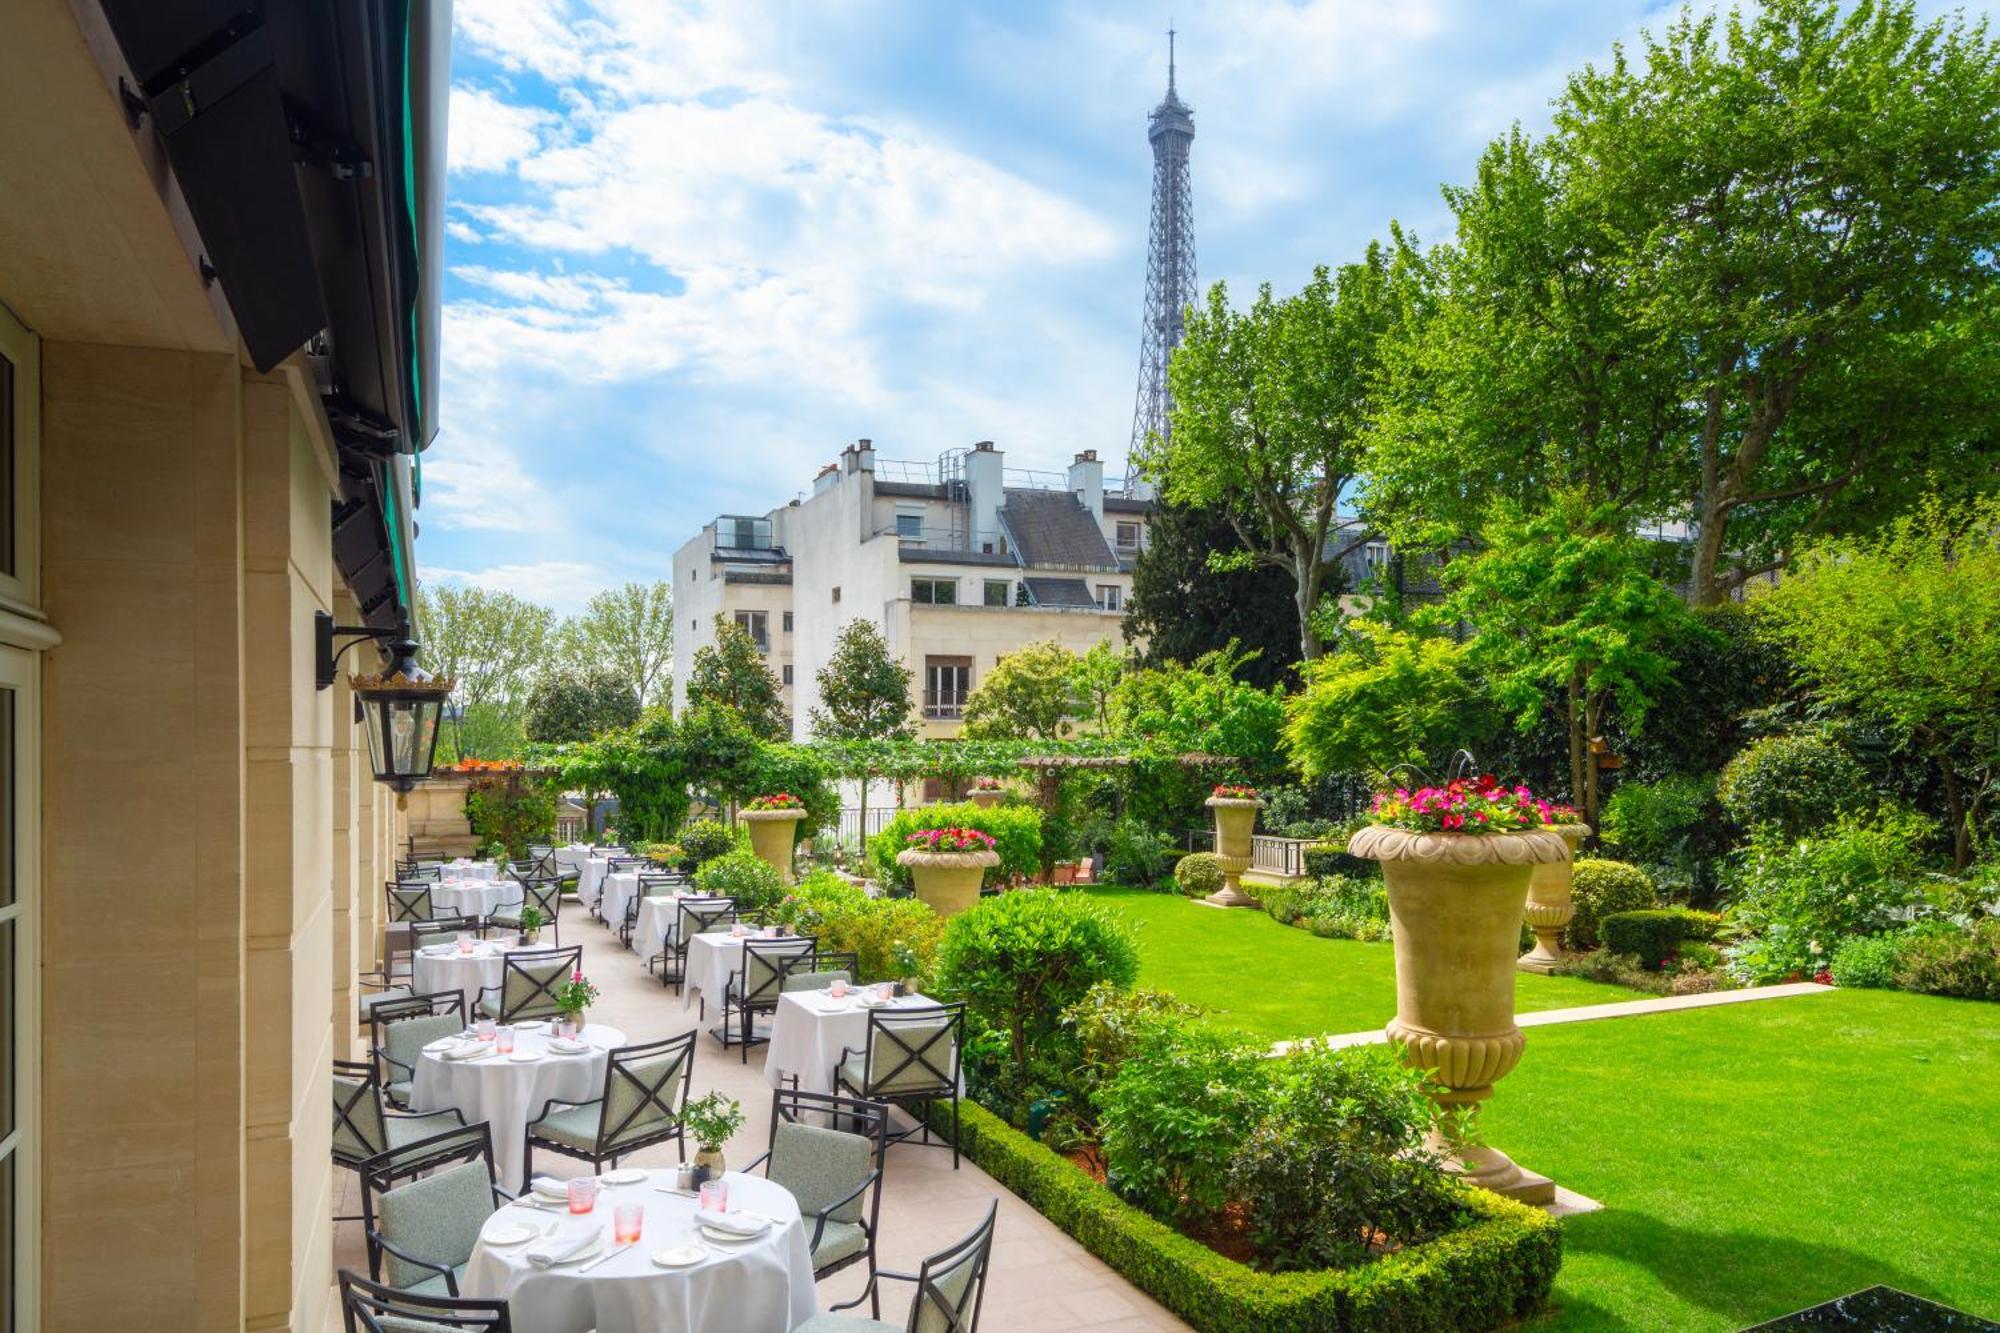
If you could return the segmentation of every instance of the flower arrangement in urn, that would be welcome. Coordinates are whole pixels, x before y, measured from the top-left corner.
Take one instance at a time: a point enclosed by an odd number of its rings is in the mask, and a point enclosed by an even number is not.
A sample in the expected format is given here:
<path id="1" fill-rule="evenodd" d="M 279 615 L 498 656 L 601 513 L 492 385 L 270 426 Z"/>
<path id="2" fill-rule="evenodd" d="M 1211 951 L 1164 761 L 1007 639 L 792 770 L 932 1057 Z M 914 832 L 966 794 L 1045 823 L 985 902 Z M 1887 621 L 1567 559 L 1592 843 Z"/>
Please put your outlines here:
<path id="1" fill-rule="evenodd" d="M 1222 874 L 1222 885 L 1203 900 L 1219 907 L 1257 907 L 1259 902 L 1240 888 L 1240 876 L 1251 866 L 1252 840 L 1256 818 L 1263 805 L 1254 786 L 1224 782 L 1214 786 L 1205 804 L 1214 814 L 1214 859 Z"/>
<path id="2" fill-rule="evenodd" d="M 697 1182 L 720 1176 L 727 1169 L 722 1147 L 745 1123 L 746 1117 L 739 1102 L 718 1091 L 714 1091 L 686 1105 L 682 1118 L 684 1127 L 695 1139 L 698 1149 L 693 1165 Z"/>
<path id="3" fill-rule="evenodd" d="M 910 870 L 917 898 L 945 917 L 975 906 L 986 870 L 999 864 L 995 838 L 981 830 L 957 827 L 918 830 L 906 836 L 904 849 L 897 855 L 897 862 Z"/>
<path id="4" fill-rule="evenodd" d="M 907 836 L 906 843 L 908 848 L 935 853 L 974 853 L 993 850 L 997 843 L 992 836 L 980 830 L 953 827 L 918 831 Z"/>
<path id="5" fill-rule="evenodd" d="M 1513 832 L 1558 822 L 1551 817 L 1557 807 L 1536 797 L 1525 784 L 1508 788 L 1488 773 L 1473 779 L 1454 779 L 1441 787 L 1400 788 L 1375 797 L 1368 819 L 1370 824 L 1419 832 L 1444 832 L 1480 835 Z"/>
<path id="6" fill-rule="evenodd" d="M 1258 799 L 1258 790 L 1252 786 L 1236 784 L 1218 784 L 1213 787 L 1211 794 L 1212 799 L 1227 800 L 1246 800 L 1253 801 Z"/>
<path id="7" fill-rule="evenodd" d="M 553 999 L 563 1023 L 576 1030 L 581 1030 L 585 1023 L 584 1012 L 601 997 L 599 990 L 579 968 L 573 971 L 568 980 L 558 985 L 553 992 Z"/>
<path id="8" fill-rule="evenodd" d="M 782 883 L 788 885 L 794 882 L 793 859 L 797 827 L 807 816 L 804 800 L 788 791 L 758 795 L 742 809 L 741 818 L 748 825 L 753 851 L 776 870 Z"/>
<path id="9" fill-rule="evenodd" d="M 744 807 L 748 811 L 766 811 L 803 810 L 805 802 L 788 791 L 757 796 Z"/>

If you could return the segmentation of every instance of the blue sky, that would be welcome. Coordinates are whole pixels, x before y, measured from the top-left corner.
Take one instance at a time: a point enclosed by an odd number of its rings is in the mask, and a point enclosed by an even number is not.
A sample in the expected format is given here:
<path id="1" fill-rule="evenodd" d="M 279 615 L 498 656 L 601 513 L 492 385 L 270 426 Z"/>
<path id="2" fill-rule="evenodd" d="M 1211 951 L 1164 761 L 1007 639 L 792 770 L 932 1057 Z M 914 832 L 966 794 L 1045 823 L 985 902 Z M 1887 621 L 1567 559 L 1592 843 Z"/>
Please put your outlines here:
<path id="1" fill-rule="evenodd" d="M 1017 467 L 1058 467 L 1087 446 L 1122 461 L 1136 380 L 1150 175 L 1144 117 L 1164 91 L 1167 16 L 1180 31 L 1180 89 L 1197 116 L 1192 168 L 1199 275 L 1246 296 L 1261 280 L 1295 289 L 1317 264 L 1351 260 L 1395 218 L 1429 240 L 1445 231 L 1439 183 L 1465 179 L 1481 146 L 1516 120 L 1538 131 L 1565 74 L 1669 18 L 1676 7 L 1636 0 L 1306 0 L 1295 3 L 940 3 L 936 0 L 719 0 L 457 0 L 441 432 L 427 456 L 418 558 L 425 577 L 503 589 L 571 611 L 603 586 L 669 576 L 671 552 L 717 512 L 761 512 L 797 494 L 846 441 L 868 435 L 883 457 L 921 459 L 993 438 Z"/>

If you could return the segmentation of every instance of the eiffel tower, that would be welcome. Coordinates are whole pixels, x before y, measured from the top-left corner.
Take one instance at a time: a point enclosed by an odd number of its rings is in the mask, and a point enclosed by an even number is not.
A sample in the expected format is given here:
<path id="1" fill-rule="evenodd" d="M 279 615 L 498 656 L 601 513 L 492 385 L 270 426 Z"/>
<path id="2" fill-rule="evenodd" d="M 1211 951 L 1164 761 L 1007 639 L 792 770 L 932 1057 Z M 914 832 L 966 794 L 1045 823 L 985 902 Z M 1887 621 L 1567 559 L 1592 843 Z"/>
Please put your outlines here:
<path id="1" fill-rule="evenodd" d="M 1196 297 L 1196 274 L 1189 155 L 1195 132 L 1192 109 L 1178 97 L 1175 78 L 1174 33 L 1170 28 L 1168 80 L 1165 98 L 1148 116 L 1148 139 L 1155 157 L 1140 366 L 1127 473 L 1128 489 L 1137 478 L 1133 460 L 1142 455 L 1150 436 L 1168 437 L 1171 399 L 1167 378 L 1168 360 L 1183 335 L 1184 310 Z"/>

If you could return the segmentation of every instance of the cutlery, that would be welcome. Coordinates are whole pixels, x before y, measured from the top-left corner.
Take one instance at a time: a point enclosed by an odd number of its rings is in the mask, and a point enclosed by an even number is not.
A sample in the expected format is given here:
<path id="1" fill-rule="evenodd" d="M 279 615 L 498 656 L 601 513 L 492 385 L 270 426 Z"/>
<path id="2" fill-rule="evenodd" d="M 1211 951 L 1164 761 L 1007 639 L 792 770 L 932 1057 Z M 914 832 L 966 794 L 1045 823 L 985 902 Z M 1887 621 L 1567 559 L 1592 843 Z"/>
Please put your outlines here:
<path id="1" fill-rule="evenodd" d="M 580 1266 L 576 1271 L 580 1273 L 585 1273 L 632 1248 L 635 1243 L 629 1242 L 623 1245 L 616 1246 L 602 1255 Z"/>
<path id="2" fill-rule="evenodd" d="M 671 1194 L 686 1198 L 699 1198 L 697 1191 L 682 1190 L 673 1187 L 655 1186 L 656 1192 Z"/>

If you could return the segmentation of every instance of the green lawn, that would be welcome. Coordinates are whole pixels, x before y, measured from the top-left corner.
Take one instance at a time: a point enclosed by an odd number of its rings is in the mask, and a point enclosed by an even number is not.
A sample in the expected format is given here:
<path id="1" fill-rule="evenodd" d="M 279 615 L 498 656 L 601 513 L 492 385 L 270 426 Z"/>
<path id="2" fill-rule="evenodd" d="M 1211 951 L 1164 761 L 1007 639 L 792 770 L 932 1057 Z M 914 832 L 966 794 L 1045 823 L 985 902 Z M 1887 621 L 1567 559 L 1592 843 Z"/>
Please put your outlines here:
<path id="1" fill-rule="evenodd" d="M 1501 1083 L 1484 1119 L 1488 1140 L 1606 1208 L 1565 1222 L 1565 1257 L 1551 1312 L 1533 1325 L 1539 1329 L 1734 1329 L 1880 1282 L 2000 1320 L 2000 1150 L 1993 1141 L 2000 1100 L 2000 1005 L 1881 992 L 1837 991 L 1830 994 L 1533 1029 L 1520 1067 Z M 1223 1020 L 1274 1037 L 1379 1025 L 1393 1010 L 1392 967 L 1388 947 L 1319 940 L 1248 911 L 1221 913 L 1168 896 L 1109 891 L 1099 895 L 1140 926 L 1142 980 L 1217 1009 Z M 1630 997 L 1620 989 L 1523 975 L 1518 989 L 1523 1010 Z"/>
<path id="2" fill-rule="evenodd" d="M 1390 944 L 1319 938 L 1301 929 L 1281 925 L 1258 910 L 1217 910 L 1176 895 L 1119 889 L 1092 889 L 1092 896 L 1114 907 L 1136 927 L 1142 967 L 1141 984 L 1169 991 L 1213 1011 L 1220 1020 L 1257 1035 L 1280 1039 L 1378 1029 L 1395 1013 L 1393 953 Z M 1576 979 L 1520 974 L 1516 987 L 1521 1012 L 1646 998 L 1625 988 Z"/>

